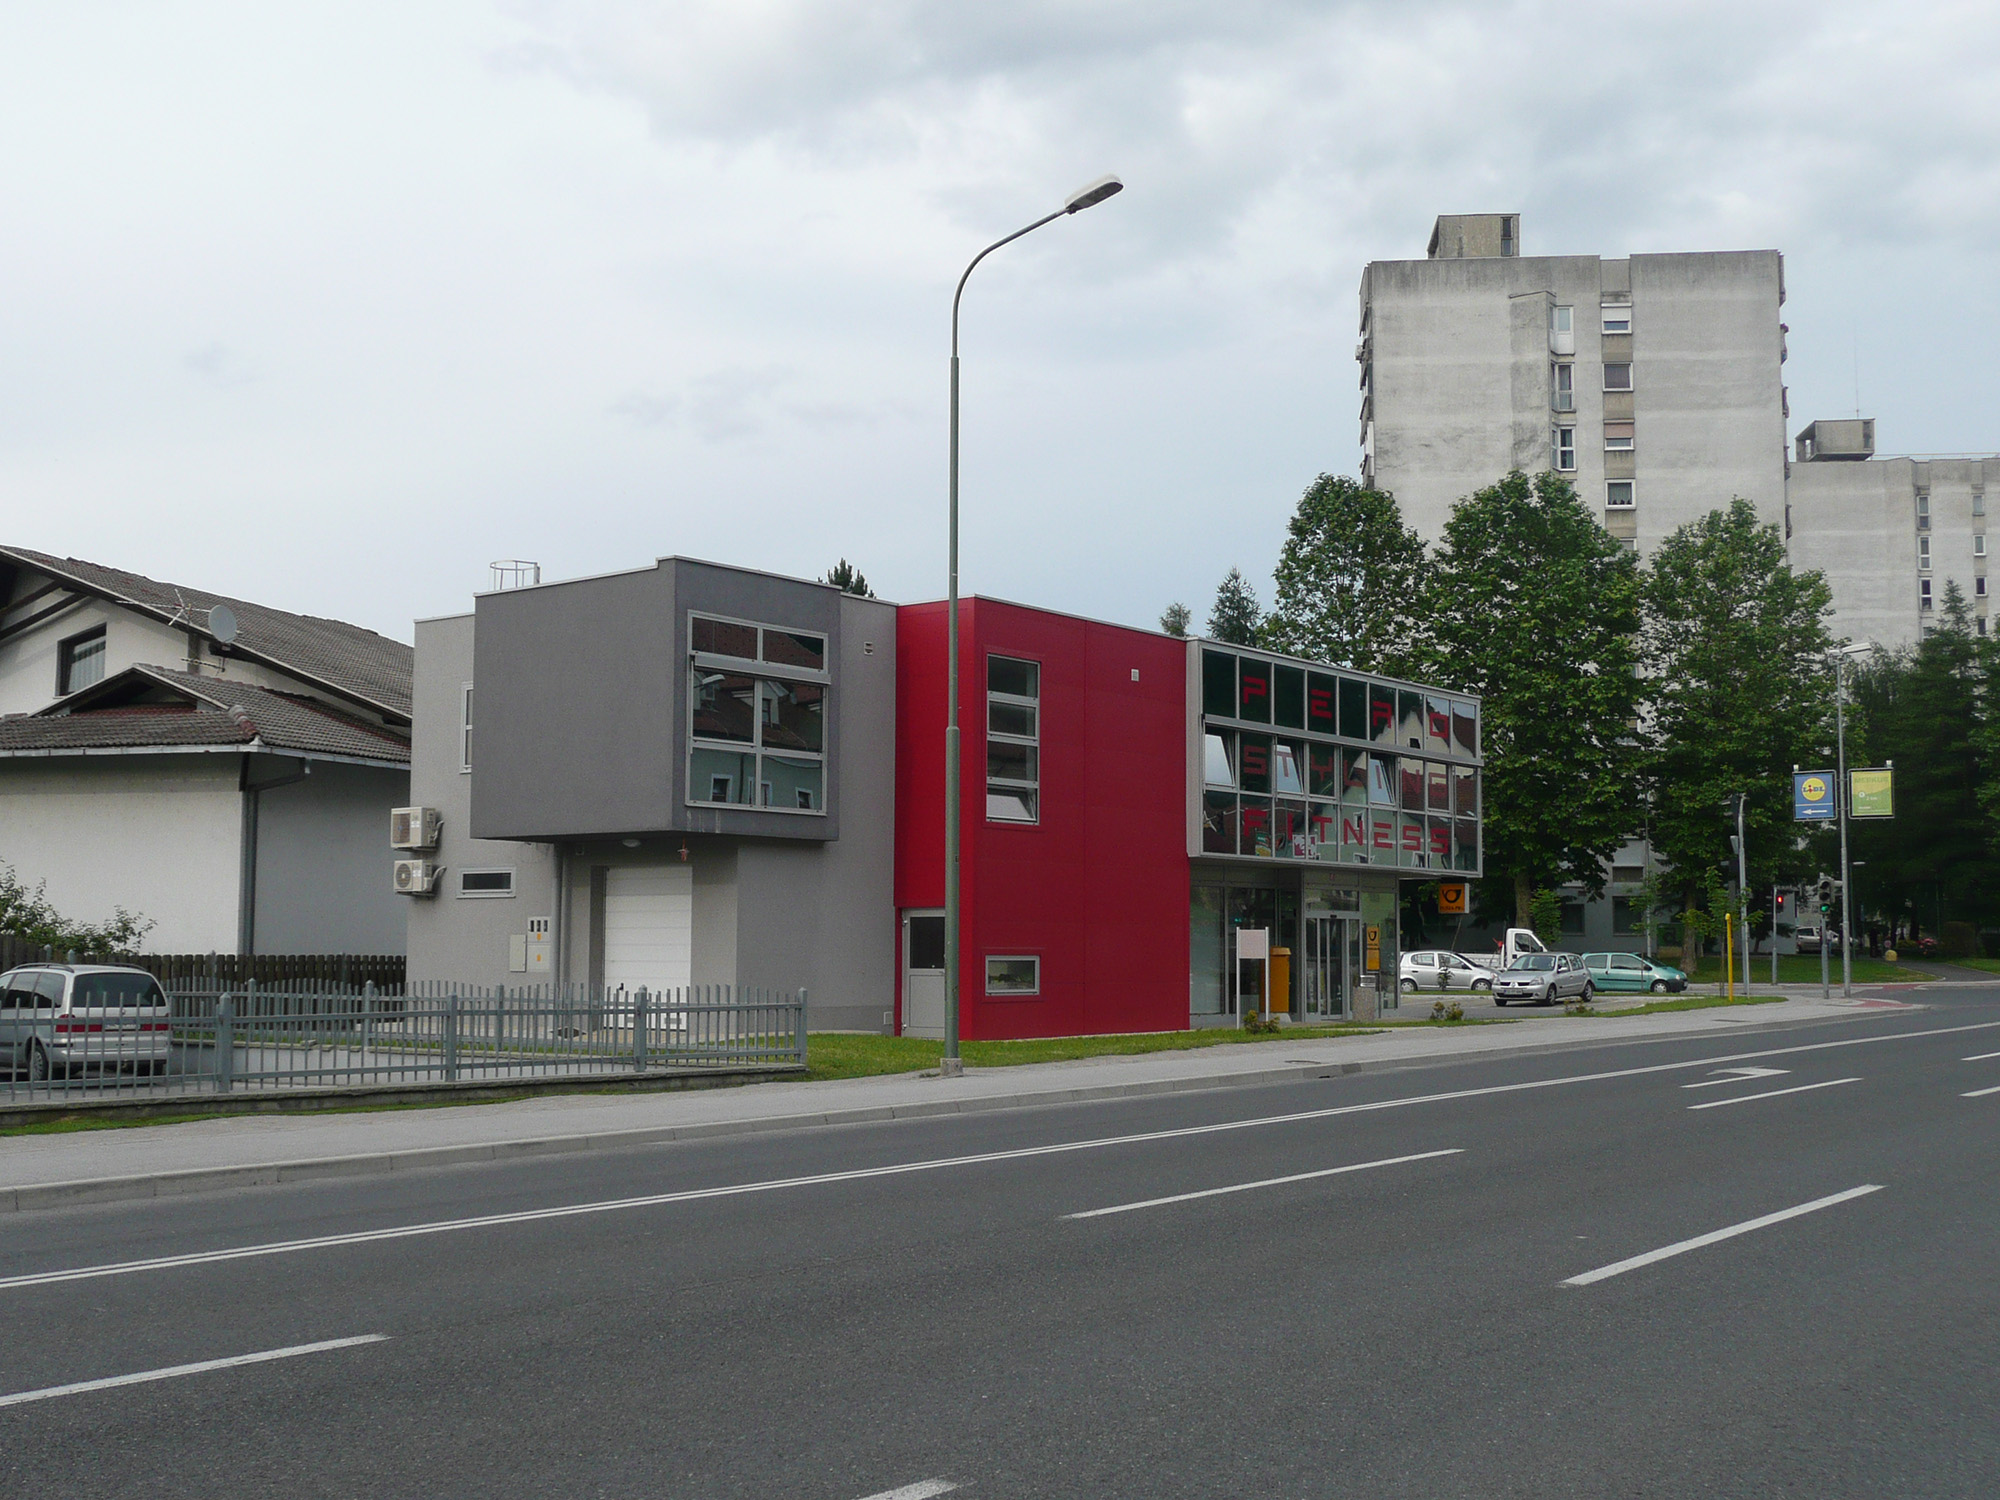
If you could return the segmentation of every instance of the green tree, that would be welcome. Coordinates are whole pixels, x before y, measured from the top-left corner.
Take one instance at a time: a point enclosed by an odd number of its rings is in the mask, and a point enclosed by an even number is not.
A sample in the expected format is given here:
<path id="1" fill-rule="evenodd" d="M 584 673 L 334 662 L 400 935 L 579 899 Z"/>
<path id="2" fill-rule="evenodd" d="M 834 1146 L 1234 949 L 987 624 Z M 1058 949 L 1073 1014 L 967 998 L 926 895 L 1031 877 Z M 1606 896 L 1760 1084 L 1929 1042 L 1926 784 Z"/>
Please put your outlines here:
<path id="1" fill-rule="evenodd" d="M 1423 542 L 1403 521 L 1392 493 L 1364 487 L 1351 477 L 1322 474 L 1306 489 L 1291 520 L 1275 574 L 1276 601 L 1263 629 L 1264 644 L 1289 654 L 1352 666 L 1358 670 L 1406 674 L 1410 659 L 1410 622 L 1425 559 Z"/>
<path id="2" fill-rule="evenodd" d="M 1446 526 L 1422 590 L 1424 631 L 1416 664 L 1425 680 L 1483 696 L 1485 866 L 1513 879 L 1515 925 L 1533 927 L 1533 892 L 1574 880 L 1594 894 L 1602 891 L 1606 859 L 1637 829 L 1636 772 L 1638 584 L 1635 557 L 1612 539 L 1562 476 L 1547 472 L 1531 479 L 1518 471 L 1459 502 Z"/>
<path id="3" fill-rule="evenodd" d="M 1192 619 L 1191 610 L 1184 604 L 1176 602 L 1169 605 L 1160 618 L 1159 627 L 1165 634 L 1178 638 L 1186 638 Z"/>
<path id="4" fill-rule="evenodd" d="M 847 593 L 870 599 L 877 597 L 862 574 L 843 557 L 834 568 L 822 577 L 821 582 L 838 588 Z"/>
<path id="5" fill-rule="evenodd" d="M 1684 913 L 1706 896 L 1712 871 L 1733 881 L 1736 865 L 1730 840 L 1736 829 L 1734 797 L 1747 793 L 1744 818 L 1753 886 L 1803 875 L 1791 805 L 1790 768 L 1816 762 L 1833 729 L 1828 675 L 1830 590 L 1818 571 L 1793 572 L 1779 527 L 1762 523 L 1750 501 L 1739 498 L 1674 532 L 1654 552 L 1642 576 L 1643 660 L 1653 742 L 1644 762 L 1649 841 L 1672 872 Z M 1691 953 L 1695 933 L 1691 925 L 1683 948 Z"/>
<path id="6" fill-rule="evenodd" d="M 1207 635 L 1214 640 L 1236 645 L 1253 646 L 1258 643 L 1261 612 L 1253 590 L 1237 568 L 1232 568 L 1218 588 L 1215 603 L 1208 618 Z"/>
<path id="7" fill-rule="evenodd" d="M 29 889 L 10 865 L 0 864 L 0 932 L 34 945 L 51 946 L 59 956 L 70 949 L 89 956 L 129 952 L 156 923 L 117 906 L 111 919 L 94 925 L 62 916 L 46 898 L 46 881 Z"/>

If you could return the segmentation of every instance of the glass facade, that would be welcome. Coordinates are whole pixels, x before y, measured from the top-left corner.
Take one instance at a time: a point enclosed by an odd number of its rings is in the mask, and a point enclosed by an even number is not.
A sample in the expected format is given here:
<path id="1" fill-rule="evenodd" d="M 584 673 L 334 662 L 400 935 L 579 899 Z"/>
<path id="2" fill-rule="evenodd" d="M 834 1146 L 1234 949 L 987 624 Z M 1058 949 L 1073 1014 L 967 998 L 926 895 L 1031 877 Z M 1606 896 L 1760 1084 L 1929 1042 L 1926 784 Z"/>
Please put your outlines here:
<path id="1" fill-rule="evenodd" d="M 829 687 L 825 636 L 702 615 L 689 617 L 691 653 L 687 801 L 693 803 L 812 814 L 825 813 L 825 757 Z"/>
<path id="2" fill-rule="evenodd" d="M 1204 643 L 1201 647 L 1201 775 L 1198 820 L 1201 854 L 1259 860 L 1316 862 L 1472 875 L 1481 873 L 1479 707 L 1475 699 L 1438 690 L 1323 669 L 1249 651 Z"/>

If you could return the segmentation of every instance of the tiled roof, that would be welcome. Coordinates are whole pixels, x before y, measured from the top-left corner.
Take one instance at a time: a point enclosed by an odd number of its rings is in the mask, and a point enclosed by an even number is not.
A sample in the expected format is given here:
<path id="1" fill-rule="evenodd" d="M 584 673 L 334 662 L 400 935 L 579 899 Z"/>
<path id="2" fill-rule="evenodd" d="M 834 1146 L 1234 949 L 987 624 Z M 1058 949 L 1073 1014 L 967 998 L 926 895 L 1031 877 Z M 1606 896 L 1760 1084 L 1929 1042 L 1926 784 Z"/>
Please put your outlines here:
<path id="1" fill-rule="evenodd" d="M 406 765 L 409 758 L 409 741 L 394 733 L 340 713 L 318 700 L 164 668 L 137 666 L 37 714 L 0 718 L 0 754 L 47 751 L 231 746 L 354 757 Z M 156 693 L 164 686 L 175 701 L 121 702 L 137 691 Z"/>
<path id="2" fill-rule="evenodd" d="M 411 713 L 414 648 L 346 622 L 296 614 L 80 560 L 60 558 L 23 548 L 0 546 L 0 558 L 62 579 L 92 593 L 107 597 L 206 635 L 207 610 L 226 603 L 237 618 L 239 630 L 231 650 L 289 670 L 406 719 Z"/>

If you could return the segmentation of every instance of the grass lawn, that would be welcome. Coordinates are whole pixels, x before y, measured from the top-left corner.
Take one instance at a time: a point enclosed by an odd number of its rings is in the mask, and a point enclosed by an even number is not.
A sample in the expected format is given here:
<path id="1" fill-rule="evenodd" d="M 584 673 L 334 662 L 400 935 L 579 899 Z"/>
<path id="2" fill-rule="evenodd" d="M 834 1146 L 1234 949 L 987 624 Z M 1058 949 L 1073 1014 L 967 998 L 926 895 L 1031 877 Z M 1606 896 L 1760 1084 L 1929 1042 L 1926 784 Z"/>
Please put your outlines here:
<path id="1" fill-rule="evenodd" d="M 1230 1027 L 1174 1032 L 1006 1041 L 963 1041 L 962 1058 L 969 1067 L 985 1068 L 1116 1055 L 1130 1055 L 1262 1042 L 1295 1042 L 1320 1038 L 1374 1034 L 1383 1028 L 1370 1025 L 1340 1025 L 1323 1027 L 1292 1026 L 1274 1033 L 1252 1034 Z M 919 1071 L 936 1067 L 942 1056 L 941 1041 L 867 1034 L 815 1033 L 809 1036 L 810 1078 L 835 1079 Z"/>
<path id="2" fill-rule="evenodd" d="M 1779 1003 L 1788 997 L 1780 995 L 1755 994 L 1737 997 L 1686 995 L 1675 998 L 1653 1001 L 1640 1006 L 1596 1011 L 1600 1015 L 1626 1016 L 1686 1011 L 1720 1007 Z"/>
<path id="3" fill-rule="evenodd" d="M 1859 984 L 1923 982 L 1933 977 L 1900 964 L 1858 955 L 1853 958 L 1853 978 Z M 1790 987 L 1817 986 L 1820 978 L 1819 955 L 1781 955 L 1779 959 L 1779 984 Z M 1691 975 L 1692 982 L 1719 983 L 1724 978 L 1719 957 L 1703 957 Z M 1752 956 L 1751 976 L 1754 985 L 1768 985 L 1770 978 L 1770 956 L 1764 954 Z M 1829 956 L 1829 974 L 1834 985 L 1841 981 L 1841 956 L 1836 952 Z"/>
<path id="4" fill-rule="evenodd" d="M 1962 959 L 1940 959 L 1935 961 L 1957 967 L 1971 969 L 2000 975 L 2000 960 L 1981 958 L 1964 958 Z"/>

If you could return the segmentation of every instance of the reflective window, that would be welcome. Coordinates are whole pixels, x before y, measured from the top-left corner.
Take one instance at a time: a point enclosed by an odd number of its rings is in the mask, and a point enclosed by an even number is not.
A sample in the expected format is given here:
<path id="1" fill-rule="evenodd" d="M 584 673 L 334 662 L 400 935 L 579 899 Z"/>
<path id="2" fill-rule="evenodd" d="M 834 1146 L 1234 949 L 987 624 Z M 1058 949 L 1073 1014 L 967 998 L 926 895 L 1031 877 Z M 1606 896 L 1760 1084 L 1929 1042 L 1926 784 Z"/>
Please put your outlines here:
<path id="1" fill-rule="evenodd" d="M 691 622 L 692 649 L 697 652 L 754 660 L 758 658 L 758 630 L 755 626 L 697 616 Z"/>
<path id="2" fill-rule="evenodd" d="M 1033 738 L 1037 737 L 1037 708 L 1026 704 L 989 698 L 989 732 Z"/>
<path id="3" fill-rule="evenodd" d="M 1434 813 L 1449 813 L 1451 809 L 1451 779 L 1448 766 L 1432 764 L 1426 768 L 1428 790 L 1427 797 L 1427 808 Z"/>
<path id="4" fill-rule="evenodd" d="M 1422 812 L 1426 806 L 1425 769 L 1424 762 L 1407 757 L 1400 760 L 1400 806 L 1407 811 Z"/>
<path id="5" fill-rule="evenodd" d="M 756 679 L 749 676 L 696 669 L 693 733 L 696 738 L 747 743 L 755 743 L 757 719 L 755 707 Z"/>
<path id="6" fill-rule="evenodd" d="M 1202 848 L 1205 853 L 1230 854 L 1237 852 L 1236 837 L 1236 800 L 1233 794 L 1210 791 L 1203 795 L 1203 819 Z"/>
<path id="7" fill-rule="evenodd" d="M 1396 707 L 1394 690 L 1371 685 L 1369 691 L 1369 738 L 1376 744 L 1393 746 L 1396 742 Z"/>
<path id="8" fill-rule="evenodd" d="M 790 750 L 820 751 L 823 747 L 825 686 L 817 683 L 801 683 L 759 680 L 759 693 L 763 708 L 761 741 L 766 747 Z"/>
<path id="9" fill-rule="evenodd" d="M 1459 754 L 1477 755 L 1479 741 L 1477 715 L 1477 705 L 1468 700 L 1452 700 L 1453 741 Z"/>
<path id="10" fill-rule="evenodd" d="M 823 636 L 768 629 L 762 631 L 763 647 L 762 659 L 769 663 L 807 668 L 817 671 L 825 668 L 825 640 Z"/>
<path id="11" fill-rule="evenodd" d="M 1425 748 L 1435 753 L 1448 753 L 1451 745 L 1451 707 L 1449 699 L 1440 696 L 1431 696 L 1426 699 Z"/>
<path id="12" fill-rule="evenodd" d="M 1272 803 L 1269 797 L 1246 796 L 1240 798 L 1238 853 L 1268 858 L 1273 856 L 1272 841 Z"/>
<path id="13" fill-rule="evenodd" d="M 1353 750 L 1342 750 L 1341 754 L 1343 769 L 1341 796 L 1343 803 L 1351 805 L 1365 804 L 1368 799 L 1368 752 Z"/>
<path id="14" fill-rule="evenodd" d="M 1227 732 L 1209 731 L 1204 738 L 1204 783 L 1210 786 L 1232 788 L 1236 785 L 1233 763 L 1234 735 Z"/>
<path id="15" fill-rule="evenodd" d="M 1369 757 L 1369 801 L 1371 805 L 1382 808 L 1394 807 L 1396 800 L 1396 788 L 1394 782 L 1396 762 L 1393 757 L 1375 755 Z"/>
<path id="16" fill-rule="evenodd" d="M 1341 781 L 1340 761 L 1341 752 L 1336 748 L 1315 743 L 1307 747 L 1309 762 L 1309 790 L 1313 796 L 1336 797 L 1340 795 Z"/>
<path id="17" fill-rule="evenodd" d="M 1024 783 L 1035 783 L 1039 781 L 1038 750 L 1035 746 L 994 739 L 988 739 L 988 780 L 1006 780 Z"/>
<path id="18" fill-rule="evenodd" d="M 1205 649 L 1202 653 L 1203 695 L 1203 711 L 1210 717 L 1237 718 L 1235 657 L 1228 653 Z"/>
<path id="19" fill-rule="evenodd" d="M 1338 834 L 1339 808 L 1333 803 L 1314 801 L 1309 806 L 1308 825 L 1311 838 L 1322 851 L 1320 858 L 1333 858 Z"/>
<path id="20" fill-rule="evenodd" d="M 1239 717 L 1247 721 L 1265 723 L 1271 722 L 1271 672 L 1268 664 L 1242 656 L 1238 660 L 1239 682 Z"/>
<path id="21" fill-rule="evenodd" d="M 1282 795 L 1302 795 L 1305 791 L 1300 747 L 1291 742 L 1279 741 L 1272 746 L 1272 789 Z"/>
<path id="22" fill-rule="evenodd" d="M 750 805 L 757 783 L 755 754 L 698 747 L 691 754 L 689 798 L 698 802 Z"/>
<path id="23" fill-rule="evenodd" d="M 1339 681 L 1339 733 L 1344 738 L 1366 742 L 1372 737 L 1368 722 L 1369 704 L 1368 686 L 1364 680 L 1342 677 Z"/>
<path id="24" fill-rule="evenodd" d="M 1454 834 L 1454 868 L 1463 871 L 1470 871 L 1478 868 L 1479 858 L 1478 823 L 1474 820 L 1461 818 L 1455 821 Z"/>
<path id="25" fill-rule="evenodd" d="M 1315 733 L 1329 735 L 1338 734 L 1337 707 L 1338 688 L 1337 679 L 1329 675 L 1315 672 L 1308 674 L 1306 693 L 1306 728 Z"/>
<path id="26" fill-rule="evenodd" d="M 1280 727 L 1298 729 L 1305 728 L 1305 674 L 1303 669 L 1280 664 L 1274 669 L 1274 723 Z"/>
<path id="27" fill-rule="evenodd" d="M 1460 818 L 1471 818 L 1478 816 L 1476 771 L 1469 767 L 1454 767 L 1452 772 L 1454 785 L 1453 806 L 1451 810 Z"/>
<path id="28" fill-rule="evenodd" d="M 1004 694 L 1032 702 L 1039 701 L 1039 666 L 1035 662 L 994 655 L 988 658 L 988 693 Z"/>
<path id="29" fill-rule="evenodd" d="M 1039 664 L 1028 660 L 992 655 L 987 658 L 988 707 L 986 815 L 989 821 L 1031 823 L 1039 821 Z"/>
<path id="30" fill-rule="evenodd" d="M 1245 733 L 1241 736 L 1238 767 L 1240 788 L 1247 792 L 1269 793 L 1272 788 L 1271 741 L 1267 735 Z"/>
<path id="31" fill-rule="evenodd" d="M 687 802 L 810 813 L 825 812 L 825 752 L 829 688 L 824 678 L 825 636 L 695 615 L 690 617 L 690 636 L 696 660 L 691 662 Z M 708 658 L 769 662 L 760 672 L 738 671 Z"/>
<path id="32" fill-rule="evenodd" d="M 1016 996 L 1039 994 L 1039 956 L 989 956 L 986 960 L 986 994 L 996 996 Z"/>
<path id="33" fill-rule="evenodd" d="M 1419 750 L 1423 749 L 1424 733 L 1424 698 L 1422 694 L 1407 689 L 1399 692 L 1400 708 L 1399 747 Z"/>

